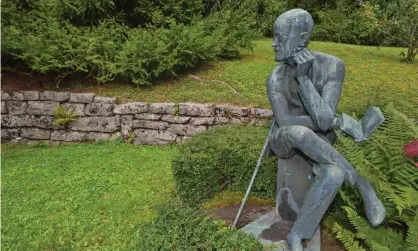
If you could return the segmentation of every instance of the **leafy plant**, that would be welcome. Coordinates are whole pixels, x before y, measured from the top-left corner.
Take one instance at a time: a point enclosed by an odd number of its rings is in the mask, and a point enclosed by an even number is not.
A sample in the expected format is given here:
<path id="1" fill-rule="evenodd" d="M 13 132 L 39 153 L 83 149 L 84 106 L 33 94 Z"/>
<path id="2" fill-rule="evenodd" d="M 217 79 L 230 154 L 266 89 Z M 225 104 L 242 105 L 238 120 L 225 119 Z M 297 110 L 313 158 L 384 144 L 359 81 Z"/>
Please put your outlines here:
<path id="1" fill-rule="evenodd" d="M 66 125 L 77 120 L 77 117 L 80 115 L 75 112 L 75 107 L 69 107 L 67 110 L 65 107 L 61 106 L 57 106 L 53 114 L 55 118 L 53 125 Z"/>
<path id="2" fill-rule="evenodd" d="M 264 250 L 262 246 L 256 238 L 241 231 L 231 231 L 229 226 L 221 221 L 214 221 L 207 215 L 201 212 L 197 209 L 188 207 L 175 199 L 157 208 L 157 216 L 153 222 L 140 225 L 138 228 L 136 243 L 132 245 L 134 250 L 260 250 Z"/>
<path id="3" fill-rule="evenodd" d="M 78 72 L 85 72 L 101 83 L 115 79 L 119 79 L 138 85 L 149 85 L 159 78 L 176 74 L 203 61 L 207 61 L 222 57 L 238 57 L 240 48 L 251 48 L 251 42 L 255 37 L 253 30 L 254 12 L 244 6 L 233 10 L 222 10 L 208 14 L 204 17 L 199 14 L 201 3 L 197 1 L 161 1 L 158 8 L 149 11 L 155 1 L 139 1 L 137 6 L 129 6 L 129 3 L 119 2 L 120 6 L 113 1 L 107 0 L 84 1 L 78 0 L 68 4 L 61 4 L 61 1 L 30 1 L 25 3 L 15 0 L 2 3 L 2 52 L 14 59 L 25 63 L 30 70 L 42 73 L 55 72 L 65 72 L 64 76 Z M 119 7 L 122 15 L 115 14 Z M 14 62 L 7 62 L 13 67 Z M 190 6 L 193 10 L 189 14 Z"/>
<path id="4" fill-rule="evenodd" d="M 410 140 L 418 138 L 418 127 L 403 114 L 395 109 L 391 103 L 382 110 L 385 117 L 384 122 L 368 141 L 361 144 L 354 143 L 350 138 L 340 135 L 338 141 L 337 148 L 355 167 L 358 172 L 372 183 L 387 212 L 385 225 L 375 229 L 371 227 L 365 218 L 360 196 L 352 186 L 347 184 L 340 191 L 340 196 L 345 204 L 344 209 L 350 222 L 354 229 L 347 229 L 336 223 L 332 229 L 348 250 L 359 250 L 367 248 L 373 250 L 416 250 L 418 243 L 418 170 L 404 152 L 403 148 Z M 402 231 L 407 231 L 406 239 L 403 238 Z"/>
<path id="5" fill-rule="evenodd" d="M 177 157 L 173 159 L 172 166 L 173 173 L 176 183 L 176 190 L 181 199 L 188 204 L 194 206 L 198 206 L 201 202 L 211 198 L 217 193 L 225 189 L 229 189 L 233 191 L 246 191 L 248 184 L 250 180 L 264 142 L 267 136 L 268 128 L 264 127 L 246 126 L 226 126 L 208 130 L 186 141 L 179 146 L 180 149 Z M 269 198 L 275 198 L 275 193 L 276 179 L 274 178 L 276 173 L 276 158 L 273 157 L 264 159 L 261 169 L 256 178 L 252 191 L 252 195 Z"/>

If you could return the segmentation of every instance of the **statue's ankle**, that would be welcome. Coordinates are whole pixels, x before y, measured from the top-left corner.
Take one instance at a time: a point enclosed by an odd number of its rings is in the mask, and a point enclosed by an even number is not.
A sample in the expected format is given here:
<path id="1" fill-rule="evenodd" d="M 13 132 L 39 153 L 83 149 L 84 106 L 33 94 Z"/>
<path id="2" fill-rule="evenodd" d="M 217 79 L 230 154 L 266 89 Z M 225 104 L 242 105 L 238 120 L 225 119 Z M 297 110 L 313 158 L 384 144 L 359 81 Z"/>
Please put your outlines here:
<path id="1" fill-rule="evenodd" d="M 288 234 L 287 239 L 290 250 L 295 251 L 303 251 L 302 239 L 295 233 L 292 231 Z"/>

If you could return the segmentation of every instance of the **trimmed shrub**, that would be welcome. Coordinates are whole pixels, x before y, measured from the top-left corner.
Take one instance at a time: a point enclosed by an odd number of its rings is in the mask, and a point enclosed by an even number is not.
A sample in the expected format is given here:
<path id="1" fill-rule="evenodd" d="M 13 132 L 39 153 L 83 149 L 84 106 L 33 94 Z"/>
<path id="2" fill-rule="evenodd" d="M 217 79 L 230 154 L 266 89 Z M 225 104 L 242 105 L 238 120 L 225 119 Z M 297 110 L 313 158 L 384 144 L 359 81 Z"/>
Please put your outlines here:
<path id="1" fill-rule="evenodd" d="M 136 250 L 264 250 L 256 238 L 241 231 L 233 231 L 221 221 L 214 221 L 208 216 L 198 210 L 185 206 L 175 200 L 167 204 L 157 208 L 157 216 L 153 222 L 140 225 L 138 234 L 137 240 L 129 249 Z"/>
<path id="2" fill-rule="evenodd" d="M 211 198 L 217 193 L 227 188 L 233 191 L 246 191 L 250 181 L 264 143 L 268 133 L 268 128 L 264 127 L 244 126 L 227 126 L 212 129 L 192 138 L 180 145 L 179 155 L 175 157 L 172 163 L 172 168 L 176 183 L 176 189 L 178 194 L 182 200 L 190 205 L 198 206 L 200 202 Z M 258 174 L 251 191 L 253 195 L 268 198 L 274 198 L 276 186 L 276 167 L 277 159 L 274 157 L 266 157 Z"/>
<path id="3" fill-rule="evenodd" d="M 150 20 L 146 17 L 136 16 L 148 21 L 138 28 L 138 23 L 124 22 L 125 18 L 112 14 L 113 2 L 102 0 L 92 1 L 91 5 L 85 6 L 84 2 L 76 1 L 70 5 L 62 6 L 56 1 L 22 2 L 15 0 L 2 4 L 2 14 L 2 53 L 15 59 L 21 60 L 31 70 L 42 73 L 55 72 L 65 76 L 78 72 L 85 72 L 92 76 L 99 82 L 121 79 L 137 85 L 151 84 L 158 78 L 168 75 L 173 75 L 189 67 L 193 67 L 200 61 L 206 61 L 221 57 L 238 57 L 240 48 L 251 49 L 251 42 L 255 37 L 256 33 L 252 27 L 255 25 L 255 13 L 244 5 L 233 10 L 228 9 L 210 13 L 205 19 L 198 13 L 192 14 L 180 8 L 175 1 L 167 1 L 166 6 L 161 2 L 161 17 Z M 145 3 L 141 1 L 141 6 L 146 9 L 136 9 L 137 12 L 147 11 Z M 1 64 L 14 67 L 12 63 L 5 61 Z M 74 11 L 68 11 L 71 5 Z M 199 6 L 196 0 L 195 9 Z M 163 16 L 164 22 L 160 22 Z M 176 6 L 175 10 L 170 8 Z"/>

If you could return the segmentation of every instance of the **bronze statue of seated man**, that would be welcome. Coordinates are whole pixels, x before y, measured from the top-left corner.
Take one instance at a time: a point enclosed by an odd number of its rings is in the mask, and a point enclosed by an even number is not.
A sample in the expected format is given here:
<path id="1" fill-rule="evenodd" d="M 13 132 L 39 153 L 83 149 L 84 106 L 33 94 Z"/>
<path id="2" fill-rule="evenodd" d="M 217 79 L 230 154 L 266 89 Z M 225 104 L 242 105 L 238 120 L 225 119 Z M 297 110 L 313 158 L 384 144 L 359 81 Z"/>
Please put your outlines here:
<path id="1" fill-rule="evenodd" d="M 273 46 L 275 53 L 275 61 L 282 62 L 272 72 L 267 82 L 267 91 L 273 112 L 275 123 L 269 137 L 269 146 L 272 152 L 280 158 L 290 158 L 298 151 L 303 153 L 314 164 L 315 180 L 309 188 L 292 229 L 287 238 L 290 248 L 294 251 L 303 249 L 301 242 L 304 239 L 311 239 L 323 216 L 336 195 L 342 183 L 346 180 L 355 186 L 359 191 L 364 201 L 367 216 L 371 226 L 378 226 L 385 219 L 385 209 L 375 193 L 374 189 L 370 183 L 359 175 L 350 163 L 333 148 L 332 144 L 335 139 L 333 128 L 336 124 L 335 114 L 344 79 L 345 69 L 343 61 L 333 56 L 322 53 L 310 51 L 307 49 L 313 26 L 312 16 L 307 11 L 300 9 L 294 9 L 284 13 L 278 17 L 274 24 Z"/>

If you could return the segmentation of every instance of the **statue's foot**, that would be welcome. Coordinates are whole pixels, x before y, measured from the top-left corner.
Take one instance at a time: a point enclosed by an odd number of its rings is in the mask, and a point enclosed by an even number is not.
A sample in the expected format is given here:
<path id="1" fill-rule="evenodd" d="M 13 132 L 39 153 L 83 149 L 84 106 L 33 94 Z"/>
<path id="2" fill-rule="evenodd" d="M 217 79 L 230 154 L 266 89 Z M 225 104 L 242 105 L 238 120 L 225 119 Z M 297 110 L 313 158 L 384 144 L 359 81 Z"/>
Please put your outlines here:
<path id="1" fill-rule="evenodd" d="M 374 227 L 378 226 L 382 223 L 385 218 L 386 211 L 383 205 L 374 193 L 375 198 L 371 199 L 366 199 L 365 202 L 365 206 L 366 214 L 370 224 Z"/>
<path id="2" fill-rule="evenodd" d="M 295 234 L 291 232 L 290 232 L 287 237 L 288 244 L 291 251 L 303 251 L 302 239 L 300 238 Z"/>
<path id="3" fill-rule="evenodd" d="M 384 206 L 378 198 L 373 187 L 372 186 L 369 181 L 360 176 L 357 180 L 356 184 L 355 184 L 362 196 L 364 201 L 366 214 L 370 224 L 374 227 L 379 226 L 383 221 L 385 217 L 386 212 Z"/>

